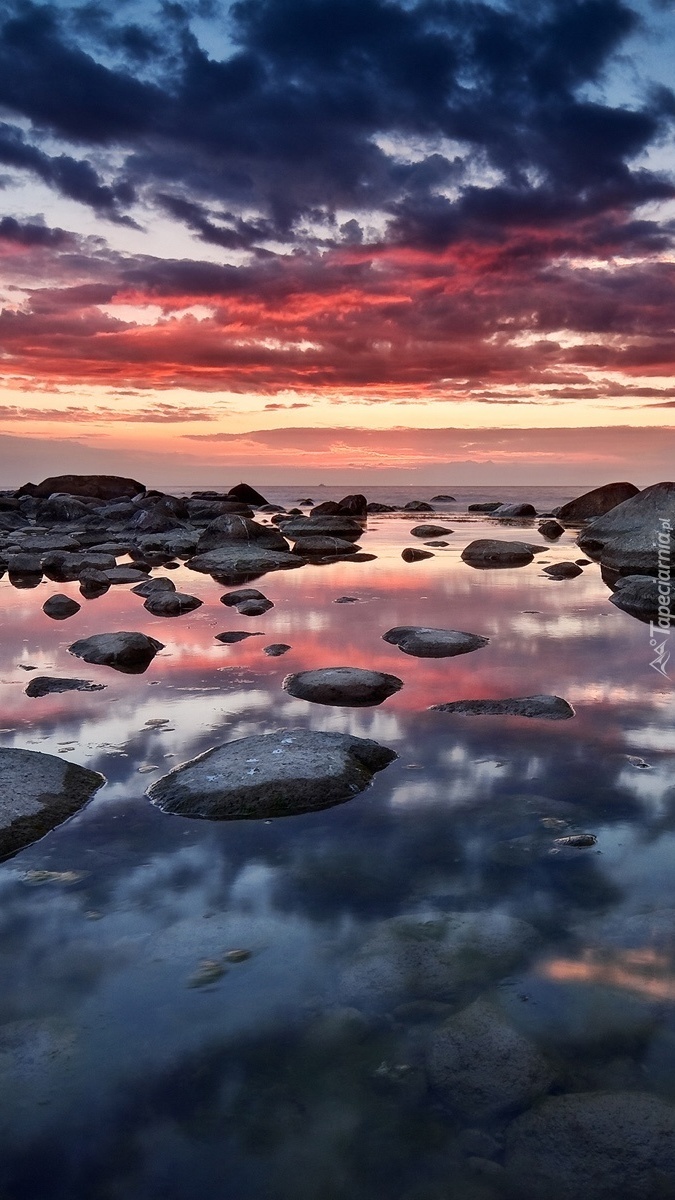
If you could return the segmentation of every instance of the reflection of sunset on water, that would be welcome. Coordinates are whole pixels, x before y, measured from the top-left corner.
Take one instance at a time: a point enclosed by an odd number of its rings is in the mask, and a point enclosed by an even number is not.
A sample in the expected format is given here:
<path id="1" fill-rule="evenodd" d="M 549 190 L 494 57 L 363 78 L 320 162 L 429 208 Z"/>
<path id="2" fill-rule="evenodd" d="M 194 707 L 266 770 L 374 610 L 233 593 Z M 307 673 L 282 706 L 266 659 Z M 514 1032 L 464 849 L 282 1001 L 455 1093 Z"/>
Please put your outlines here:
<path id="1" fill-rule="evenodd" d="M 675 1001 L 675 963 L 671 957 L 652 949 L 599 950 L 590 948 L 585 950 L 579 959 L 558 959 L 548 960 L 539 965 L 538 971 L 544 978 L 559 983 L 576 983 L 595 984 L 614 987 L 651 1000 Z"/>

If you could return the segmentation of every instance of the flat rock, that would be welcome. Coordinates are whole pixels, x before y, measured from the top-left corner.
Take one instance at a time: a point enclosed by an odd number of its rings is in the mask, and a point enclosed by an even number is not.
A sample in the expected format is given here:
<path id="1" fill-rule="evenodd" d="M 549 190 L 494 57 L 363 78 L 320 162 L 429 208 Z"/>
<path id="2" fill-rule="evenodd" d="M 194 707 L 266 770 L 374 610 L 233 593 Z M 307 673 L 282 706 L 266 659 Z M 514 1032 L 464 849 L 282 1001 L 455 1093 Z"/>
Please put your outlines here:
<path id="1" fill-rule="evenodd" d="M 144 608 L 154 616 L 173 617 L 192 612 L 203 604 L 202 600 L 190 594 L 183 594 L 176 591 L 163 590 L 153 592 L 145 599 Z"/>
<path id="2" fill-rule="evenodd" d="M 160 592 L 176 592 L 176 587 L 172 580 L 167 577 L 161 577 L 148 578 L 130 589 L 135 594 L 145 598 Z"/>
<path id="3" fill-rule="evenodd" d="M 61 757 L 28 750 L 5 748 L 0 750 L 0 772 L 2 776 L 2 789 L 0 793 L 0 858 L 5 859 L 32 843 L 83 807 L 105 781 L 102 775 L 66 761 Z"/>
<path id="4" fill-rule="evenodd" d="M 427 1056 L 427 1071 L 431 1084 L 449 1106 L 461 1113 L 462 1118 L 481 1121 L 528 1107 L 539 1096 L 548 1091 L 553 1081 L 552 1069 L 539 1051 L 528 1039 L 518 1032 L 496 1007 L 482 999 L 476 1001 L 430 1034 Z"/>
<path id="5" fill-rule="evenodd" d="M 567 719 L 575 715 L 574 709 L 565 699 L 552 695 L 537 695 L 528 697 L 501 699 L 470 699 L 432 705 L 430 710 L 463 715 L 504 715 L 555 720 Z"/>
<path id="6" fill-rule="evenodd" d="M 557 514 L 559 519 L 569 524 L 580 523 L 604 515 L 619 504 L 638 494 L 639 490 L 636 486 L 628 482 L 619 482 L 604 485 L 585 493 L 560 507 Z"/>
<path id="7" fill-rule="evenodd" d="M 411 535 L 422 538 L 431 538 L 440 537 L 446 534 L 450 534 L 454 531 L 448 527 L 435 524 L 422 524 L 414 527 L 410 530 Z"/>
<path id="8" fill-rule="evenodd" d="M 296 540 L 292 552 L 306 558 L 321 557 L 331 555 L 350 556 L 356 554 L 359 549 L 358 544 L 342 538 L 316 535 L 315 536 L 301 537 Z"/>
<path id="9" fill-rule="evenodd" d="M 153 638 L 138 632 L 121 631 L 94 635 L 79 640 L 68 647 L 69 653 L 92 664 L 106 665 L 123 673 L 132 674 L 139 674 L 145 671 L 158 651 L 164 648 L 164 644 Z"/>
<path id="10" fill-rule="evenodd" d="M 420 658 L 437 658 L 454 656 L 482 648 L 488 644 L 489 639 L 480 635 L 453 630 L 422 627 L 395 627 L 383 634 L 383 640 L 398 647 L 405 653 Z"/>
<path id="11" fill-rule="evenodd" d="M 525 565 L 533 561 L 534 553 L 533 548 L 530 544 L 518 541 L 504 541 L 496 539 L 476 539 L 466 546 L 461 555 L 462 560 L 472 566 L 487 567 L 504 567 Z"/>
<path id="12" fill-rule="evenodd" d="M 417 547 L 408 547 L 403 550 L 400 557 L 406 562 L 411 563 L 421 561 L 434 556 L 432 552 L 423 550 Z"/>
<path id="13" fill-rule="evenodd" d="M 543 567 L 543 572 L 553 579 L 558 580 L 568 579 L 576 577 L 583 573 L 582 568 L 574 562 L 570 561 L 564 561 L 551 564 L 547 566 Z"/>
<path id="14" fill-rule="evenodd" d="M 500 505 L 492 511 L 492 515 L 496 517 L 503 518 L 531 517 L 536 516 L 536 510 L 533 505 L 526 503 L 506 503 Z"/>
<path id="15" fill-rule="evenodd" d="M 221 603 L 228 607 L 238 608 L 243 603 L 250 601 L 263 601 L 267 599 L 262 592 L 254 588 L 241 588 L 224 594 L 220 599 Z"/>
<path id="16" fill-rule="evenodd" d="M 393 751 L 373 741 L 342 734 L 295 730 L 247 737 L 219 746 L 176 768 L 151 786 L 147 793 L 152 802 L 167 812 L 216 820 L 286 816 L 323 809 L 348 800 L 369 785 L 374 775 L 397 757 Z"/>
<path id="17" fill-rule="evenodd" d="M 470 512 L 486 513 L 490 514 L 503 507 L 502 502 L 498 501 L 493 501 L 489 502 L 476 502 L 468 505 L 467 511 Z"/>
<path id="18" fill-rule="evenodd" d="M 362 707 L 378 705 L 403 687 L 402 681 L 396 676 L 380 672 L 351 667 L 330 667 L 300 672 L 289 675 L 283 681 L 283 688 L 292 696 L 320 704 L 353 707 Z"/>
<path id="19" fill-rule="evenodd" d="M 675 1108 L 654 1095 L 636 1091 L 621 1092 L 585 1092 L 548 1098 L 514 1121 L 507 1130 L 505 1165 L 510 1183 L 525 1200 L 603 1200 L 654 1200 L 675 1193 Z"/>
<path id="20" fill-rule="evenodd" d="M 439 494 L 431 498 L 433 503 L 437 503 L 452 502 L 456 502 L 456 498 L 454 496 L 447 494 Z"/>
<path id="21" fill-rule="evenodd" d="M 580 547 L 592 558 L 599 559 L 604 566 L 623 575 L 638 574 L 659 574 L 659 550 L 664 561 L 675 562 L 675 482 L 662 482 L 647 488 L 593 520 L 583 529 L 577 540 Z"/>
<path id="22" fill-rule="evenodd" d="M 135 584 L 147 580 L 147 571 L 143 571 L 134 566 L 125 564 L 121 564 L 105 572 L 106 576 L 111 584 L 115 585 L 126 584 Z"/>
<path id="23" fill-rule="evenodd" d="M 235 644 L 247 638 L 257 636 L 262 636 L 262 632 L 229 631 L 215 635 L 216 639 L 223 644 Z"/>
<path id="24" fill-rule="evenodd" d="M 48 497 L 55 493 L 66 493 L 73 496 L 83 495 L 104 500 L 133 496 L 145 490 L 144 485 L 130 478 L 110 475 L 62 475 L 48 478 L 37 485 L 30 483 L 22 486 L 17 492 L 18 496 Z"/>
<path id="25" fill-rule="evenodd" d="M 295 540 L 301 538 L 318 536 L 337 537 L 351 542 L 358 541 L 364 531 L 364 526 L 363 522 L 346 515 L 328 514 L 303 518 L 293 518 L 282 523 L 283 536 Z"/>
<path id="26" fill-rule="evenodd" d="M 94 683 L 90 681 L 73 678 L 66 678 L 42 676 L 33 676 L 25 690 L 25 694 L 30 697 L 39 698 L 46 695 L 74 691 L 89 692 L 93 691 L 104 690 L 107 685 Z"/>
<path id="27" fill-rule="evenodd" d="M 270 657 L 275 657 L 282 656 L 292 648 L 289 644 L 281 643 L 273 643 L 263 647 L 263 653 Z"/>
<path id="28" fill-rule="evenodd" d="M 57 593 L 46 600 L 42 607 L 45 614 L 55 620 L 63 620 L 70 617 L 80 610 L 81 607 L 79 603 L 67 595 Z"/>
<path id="29" fill-rule="evenodd" d="M 220 547 L 202 554 L 189 558 L 186 565 L 197 572 L 218 576 L 239 577 L 243 578 L 260 575 L 277 570 L 295 569 L 303 566 L 303 561 L 298 555 L 278 550 L 262 548 L 240 543 Z"/>

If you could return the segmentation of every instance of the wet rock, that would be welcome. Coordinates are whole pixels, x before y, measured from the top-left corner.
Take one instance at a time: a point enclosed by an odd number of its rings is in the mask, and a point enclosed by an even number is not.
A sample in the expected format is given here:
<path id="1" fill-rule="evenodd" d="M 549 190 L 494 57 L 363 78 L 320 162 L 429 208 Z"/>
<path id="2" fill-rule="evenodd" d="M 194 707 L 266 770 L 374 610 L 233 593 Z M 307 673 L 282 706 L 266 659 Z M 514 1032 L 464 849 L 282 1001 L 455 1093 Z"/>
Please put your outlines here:
<path id="1" fill-rule="evenodd" d="M 480 502 L 469 504 L 467 511 L 471 512 L 488 513 L 492 513 L 503 506 L 501 501 L 491 501 L 489 502 Z"/>
<path id="2" fill-rule="evenodd" d="M 263 636 L 260 631 L 255 632 L 237 631 L 229 631 L 215 635 L 216 639 L 223 644 L 235 644 L 247 638 L 257 636 Z"/>
<path id="3" fill-rule="evenodd" d="M 433 503 L 445 503 L 456 502 L 456 498 L 454 496 L 447 494 L 439 494 L 431 498 Z"/>
<path id="4" fill-rule="evenodd" d="M 557 514 L 560 520 L 568 524 L 575 524 L 604 515 L 619 504 L 637 495 L 640 490 L 628 481 L 608 484 L 592 490 L 561 506 Z"/>
<path id="5" fill-rule="evenodd" d="M 398 677 L 381 672 L 350 667 L 332 667 L 301 672 L 285 677 L 282 687 L 292 696 L 320 704 L 355 707 L 377 706 L 404 686 Z"/>
<path id="6" fill-rule="evenodd" d="M 70 617 L 80 610 L 81 606 L 73 599 L 66 595 L 57 593 L 46 600 L 42 607 L 45 614 L 49 617 L 55 620 L 63 620 Z"/>
<path id="7" fill-rule="evenodd" d="M 593 520 L 583 529 L 577 540 L 583 551 L 606 567 L 622 575 L 641 574 L 657 575 L 659 571 L 659 551 L 665 561 L 675 562 L 675 482 L 663 482 L 650 487 L 611 509 L 608 513 Z"/>
<path id="8" fill-rule="evenodd" d="M 431 1084 L 449 1106 L 471 1120 L 486 1120 L 508 1112 L 520 1110 L 530 1105 L 536 1097 L 548 1091 L 553 1081 L 553 1071 L 536 1047 L 512 1026 L 496 1008 L 484 1000 L 478 1000 L 430 1034 L 427 1058 L 427 1070 Z"/>
<path id="9" fill-rule="evenodd" d="M 9 574 L 26 575 L 42 575 L 42 560 L 39 555 L 19 552 L 17 553 L 9 553 L 6 558 L 6 563 Z"/>
<path id="10" fill-rule="evenodd" d="M 250 601 L 266 601 L 264 594 L 257 589 L 251 588 L 242 588 L 227 593 L 220 598 L 220 602 L 228 607 L 233 607 L 239 609 L 240 605 Z"/>
<path id="11" fill-rule="evenodd" d="M 564 527 L 556 520 L 548 520 L 542 522 L 538 527 L 538 531 L 541 535 L 550 539 L 558 539 L 564 532 Z"/>
<path id="12" fill-rule="evenodd" d="M 260 599 L 249 599 L 241 602 L 237 607 L 237 612 L 241 615 L 252 617 L 262 615 L 274 607 L 273 603 L 268 599 L 264 597 Z"/>
<path id="13" fill-rule="evenodd" d="M 575 715 L 573 707 L 565 699 L 552 695 L 537 695 L 529 697 L 500 699 L 484 699 L 462 700 L 432 705 L 430 710 L 463 715 L 503 715 L 556 720 L 567 719 Z"/>
<path id="14" fill-rule="evenodd" d="M 145 671 L 158 651 L 164 648 L 164 644 L 153 638 L 137 632 L 121 631 L 94 635 L 79 640 L 68 647 L 69 653 L 89 663 L 109 666 L 118 671 L 129 674 L 139 674 Z"/>
<path id="15" fill-rule="evenodd" d="M 359 597 L 347 596 L 342 596 L 332 601 L 337 604 L 343 604 L 354 603 L 359 601 Z"/>
<path id="16" fill-rule="evenodd" d="M 33 698 L 40 698 L 47 695 L 73 691 L 91 692 L 105 689 L 106 684 L 95 684 L 90 681 L 73 678 L 66 678 L 42 676 L 34 676 L 24 691 L 26 695 Z"/>
<path id="17" fill-rule="evenodd" d="M 141 554 L 144 558 L 154 551 L 160 551 L 164 556 L 165 560 L 176 557 L 182 557 L 186 558 L 195 553 L 198 540 L 198 534 L 196 530 L 185 528 L 158 534 L 147 534 L 139 537 L 139 547 Z"/>
<path id="18" fill-rule="evenodd" d="M 399 511 L 395 505 L 390 505 L 379 502 L 369 502 L 367 506 L 367 512 L 370 514 L 375 514 L 393 512 Z"/>
<path id="19" fill-rule="evenodd" d="M 339 504 L 341 513 L 358 517 L 365 517 L 367 510 L 367 498 L 362 494 L 350 494 L 342 498 Z"/>
<path id="20" fill-rule="evenodd" d="M 21 537 L 21 547 L 23 552 L 39 555 L 55 550 L 77 550 L 82 548 L 78 539 L 72 535 L 64 534 L 37 534 L 30 536 Z"/>
<path id="21" fill-rule="evenodd" d="M 109 589 L 111 585 L 106 573 L 92 568 L 84 568 L 79 576 L 79 583 L 80 591 L 85 599 L 94 599 L 106 593 Z"/>
<path id="22" fill-rule="evenodd" d="M 405 653 L 417 657 L 430 658 L 449 657 L 469 652 L 487 646 L 489 639 L 480 635 L 453 630 L 421 627 L 395 627 L 383 634 L 383 640 L 398 647 Z"/>
<path id="23" fill-rule="evenodd" d="M 18 489 L 17 496 L 49 497 L 54 493 L 66 493 L 70 495 L 94 497 L 101 500 L 107 500 L 136 495 L 144 491 L 144 485 L 130 478 L 107 475 L 62 475 L 48 478 L 37 485 L 29 483 Z"/>
<path id="24" fill-rule="evenodd" d="M 446 534 L 450 534 L 454 531 L 448 527 L 442 526 L 435 524 L 422 524 L 412 528 L 410 531 L 411 535 L 422 538 L 431 538 L 440 537 Z"/>
<path id="25" fill-rule="evenodd" d="M 135 594 L 145 598 L 163 592 L 176 592 L 175 585 L 172 580 L 167 577 L 160 576 L 147 579 L 130 589 Z"/>
<path id="26" fill-rule="evenodd" d="M 575 563 L 570 561 L 559 562 L 543 567 L 543 572 L 553 579 L 558 580 L 570 579 L 578 576 L 582 574 L 582 568 Z"/>
<path id="27" fill-rule="evenodd" d="M 268 501 L 263 495 L 251 486 L 245 483 L 241 483 L 229 489 L 227 496 L 233 499 L 238 500 L 250 505 L 257 506 L 267 505 Z"/>
<path id="28" fill-rule="evenodd" d="M 218 577 L 241 578 L 253 577 L 277 570 L 295 569 L 303 566 L 303 560 L 298 556 L 288 552 L 250 546 L 244 543 L 237 543 L 218 548 L 189 558 L 186 565 L 192 570 Z"/>
<path id="29" fill-rule="evenodd" d="M 0 859 L 5 859 L 32 843 L 83 807 L 105 781 L 102 775 L 66 761 L 60 757 L 28 750 L 5 748 L 0 750 L 0 772 L 2 776 L 2 788 L 0 792 Z"/>
<path id="30" fill-rule="evenodd" d="M 417 1000 L 451 1002 L 474 995 L 505 975 L 528 956 L 538 945 L 538 935 L 528 923 L 497 910 L 472 912 L 460 912 L 423 917 L 417 915 L 401 916 L 380 922 L 346 968 L 341 981 L 341 992 L 355 1002 L 390 1008 L 402 1001 Z"/>
<path id="31" fill-rule="evenodd" d="M 284 522 L 282 527 L 284 536 L 293 540 L 309 537 L 337 537 L 350 542 L 356 542 L 362 536 L 364 529 L 363 523 L 349 515 L 329 515 L 312 516 L 305 518 L 293 518 Z"/>
<path id="32" fill-rule="evenodd" d="M 582 849 L 589 848 L 597 844 L 597 837 L 592 834 L 574 834 L 561 837 L 555 839 L 555 845 L 561 847 L 569 847 L 577 849 Z"/>
<path id="33" fill-rule="evenodd" d="M 657 578 L 646 575 L 629 575 L 620 577 L 616 581 L 614 594 L 609 597 L 611 603 L 620 609 L 645 620 L 656 619 L 661 603 L 665 609 L 669 609 L 667 584 L 662 596 L 659 590 L 659 582 Z"/>
<path id="34" fill-rule="evenodd" d="M 179 593 L 176 591 L 163 590 L 153 592 L 145 599 L 144 608 L 153 615 L 164 617 L 173 617 L 192 612 L 203 604 L 202 600 L 192 595 Z"/>
<path id="35" fill-rule="evenodd" d="M 44 555 L 42 559 L 42 568 L 47 575 L 54 580 L 62 582 L 79 580 L 83 572 L 89 569 L 106 572 L 116 568 L 116 561 L 113 555 L 92 550 L 87 550 L 78 552 L 56 551 Z"/>
<path id="36" fill-rule="evenodd" d="M 401 554 L 401 558 L 406 562 L 411 563 L 423 560 L 434 556 L 432 552 L 423 550 L 416 547 L 410 547 L 404 549 Z"/>
<path id="37" fill-rule="evenodd" d="M 317 536 L 301 537 L 296 540 L 292 552 L 306 558 L 310 558 L 339 555 L 344 556 L 350 556 L 356 554 L 359 549 L 358 544 L 337 537 Z"/>
<path id="38" fill-rule="evenodd" d="M 524 1200 L 579 1200 L 580 1194 L 587 1200 L 653 1200 L 660 1195 L 665 1197 L 675 1192 L 675 1108 L 655 1096 L 642 1092 L 571 1093 L 546 1099 L 531 1111 L 516 1119 L 507 1131 L 505 1164 L 510 1184 Z"/>
<path id="39" fill-rule="evenodd" d="M 503 518 L 532 517 L 536 516 L 536 510 L 533 505 L 526 503 L 505 503 L 493 510 L 492 515 L 496 517 Z"/>
<path id="40" fill-rule="evenodd" d="M 404 504 L 402 511 L 418 512 L 432 512 L 433 508 L 431 504 L 422 501 L 414 500 Z"/>
<path id="41" fill-rule="evenodd" d="M 140 570 L 138 566 L 132 566 L 125 564 L 121 564 L 105 572 L 107 579 L 112 585 L 133 584 L 147 580 L 147 571 Z"/>
<path id="42" fill-rule="evenodd" d="M 270 657 L 275 657 L 282 656 L 292 648 L 289 644 L 281 643 L 273 643 L 263 647 L 263 653 Z"/>
<path id="43" fill-rule="evenodd" d="M 250 546 L 287 552 L 289 548 L 285 538 L 276 526 L 264 525 L 239 515 L 225 514 L 210 522 L 199 536 L 196 547 L 197 554 L 201 554 L 219 547 L 242 543 Z"/>
<path id="44" fill-rule="evenodd" d="M 518 541 L 503 541 L 496 539 L 475 539 L 461 553 L 462 560 L 471 566 L 484 567 L 504 567 L 525 565 L 533 561 L 534 551 L 530 544 Z"/>
<path id="45" fill-rule="evenodd" d="M 341 734 L 296 730 L 248 737 L 222 745 L 175 769 L 150 787 L 147 793 L 151 801 L 167 812 L 216 820 L 285 816 L 322 809 L 348 800 L 369 785 L 374 774 L 396 758 L 395 753 L 373 741 Z"/>

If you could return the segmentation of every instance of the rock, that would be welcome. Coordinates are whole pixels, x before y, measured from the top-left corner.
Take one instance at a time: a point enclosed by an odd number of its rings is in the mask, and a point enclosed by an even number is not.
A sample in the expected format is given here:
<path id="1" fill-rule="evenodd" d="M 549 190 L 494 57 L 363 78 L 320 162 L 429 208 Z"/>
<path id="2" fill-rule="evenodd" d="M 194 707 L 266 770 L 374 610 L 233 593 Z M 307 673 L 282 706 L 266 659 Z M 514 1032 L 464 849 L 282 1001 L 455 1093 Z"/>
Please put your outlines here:
<path id="1" fill-rule="evenodd" d="M 55 493 L 66 493 L 73 496 L 86 496 L 104 500 L 109 500 L 121 497 L 129 497 L 144 492 L 144 485 L 130 478 L 105 475 L 63 475 L 46 479 L 37 485 L 29 483 L 20 488 L 17 493 L 18 496 L 48 497 Z"/>
<path id="2" fill-rule="evenodd" d="M 447 494 L 439 494 L 431 498 L 433 503 L 445 503 L 456 502 L 456 498 L 454 496 Z"/>
<path id="3" fill-rule="evenodd" d="M 592 490 L 561 506 L 558 510 L 557 515 L 560 520 L 569 524 L 575 524 L 604 515 L 619 504 L 637 495 L 640 490 L 632 484 L 627 482 L 621 482 L 604 485 Z"/>
<path id="4" fill-rule="evenodd" d="M 84 568 L 79 576 L 79 581 L 80 591 L 85 599 L 92 599 L 104 594 L 108 591 L 111 585 L 109 580 L 105 572 L 91 568 Z"/>
<path id="5" fill-rule="evenodd" d="M 564 533 L 564 527 L 556 520 L 549 520 L 541 523 L 538 527 L 538 531 L 541 535 L 550 539 L 556 539 Z"/>
<path id="6" fill-rule="evenodd" d="M 148 578 L 130 589 L 135 594 L 145 598 L 161 592 L 176 592 L 175 585 L 172 580 L 167 577 L 161 577 Z"/>
<path id="7" fill-rule="evenodd" d="M 305 518 L 292 518 L 284 522 L 282 526 L 284 537 L 294 540 L 309 537 L 337 537 L 352 542 L 357 542 L 363 533 L 363 524 L 352 517 L 344 515 L 330 515 L 312 516 Z"/>
<path id="8" fill-rule="evenodd" d="M 42 607 L 45 614 L 49 617 L 55 620 L 63 620 L 68 618 L 80 610 L 81 606 L 75 600 L 64 594 L 55 594 L 47 599 Z"/>
<path id="9" fill-rule="evenodd" d="M 142 556 L 145 557 L 155 551 L 162 552 L 165 560 L 176 557 L 188 557 L 195 553 L 198 540 L 198 531 L 185 528 L 180 528 L 163 533 L 139 535 L 139 548 Z"/>
<path id="10" fill-rule="evenodd" d="M 499 910 L 486 910 L 474 912 L 458 912 L 424 917 L 414 914 L 396 917 L 380 922 L 349 964 L 342 977 L 341 992 L 355 1003 L 373 1004 L 389 1008 L 402 1001 L 416 1000 L 449 1002 L 473 995 L 504 976 L 527 958 L 538 945 L 538 936 L 532 926 Z"/>
<path id="11" fill-rule="evenodd" d="M 263 647 L 263 653 L 270 657 L 275 657 L 282 656 L 292 648 L 289 644 L 279 643 L 273 643 Z"/>
<path id="12" fill-rule="evenodd" d="M 583 573 L 582 568 L 575 563 L 570 561 L 559 562 L 543 567 L 543 572 L 553 579 L 558 580 L 568 579 L 576 577 Z"/>
<path id="13" fill-rule="evenodd" d="M 259 492 L 251 486 L 244 483 L 240 483 L 230 489 L 227 495 L 228 497 L 253 506 L 262 506 L 268 503 L 267 499 Z"/>
<path id="14" fill-rule="evenodd" d="M 657 618 L 660 605 L 663 604 L 664 608 L 669 609 L 668 596 L 665 588 L 662 596 L 659 591 L 659 580 L 655 577 L 644 575 L 628 575 L 619 577 L 616 582 L 614 594 L 609 597 L 611 603 L 622 610 L 646 620 Z M 673 615 L 668 611 L 669 619 Z"/>
<path id="15" fill-rule="evenodd" d="M 149 788 L 147 795 L 163 811 L 216 820 L 284 816 L 323 809 L 348 800 L 370 784 L 374 774 L 396 758 L 395 753 L 373 741 L 342 734 L 297 730 L 248 737 L 219 746 L 176 768 Z"/>
<path id="16" fill-rule="evenodd" d="M 164 648 L 164 644 L 153 638 L 137 632 L 121 631 L 94 635 L 77 641 L 68 647 L 69 653 L 90 663 L 110 666 L 114 669 L 127 674 L 139 674 L 145 671 L 158 651 Z"/>
<path id="17" fill-rule="evenodd" d="M 66 678 L 42 676 L 34 676 L 29 683 L 25 690 L 26 695 L 33 698 L 39 698 L 46 695 L 74 691 L 89 692 L 93 691 L 104 690 L 107 685 L 103 684 L 95 684 L 90 681 L 73 678 Z"/>
<path id="18" fill-rule="evenodd" d="M 358 544 L 337 537 L 321 536 L 316 535 L 308 537 L 301 537 L 296 540 L 292 552 L 306 558 L 330 556 L 350 556 L 356 554 L 359 549 Z"/>
<path id="19" fill-rule="evenodd" d="M 311 506 L 315 503 L 312 498 L 304 498 L 297 501 L 299 505 L 307 506 Z"/>
<path id="20" fill-rule="evenodd" d="M 525 565 L 533 561 L 534 554 L 533 547 L 529 544 L 518 541 L 503 541 L 496 539 L 475 539 L 461 552 L 461 557 L 468 565 L 476 567 L 504 567 Z"/>
<path id="21" fill-rule="evenodd" d="M 361 707 L 377 705 L 398 691 L 404 685 L 398 677 L 381 672 L 351 667 L 330 667 L 291 674 L 284 679 L 282 687 L 292 696 L 321 704 L 340 706 Z"/>
<path id="22" fill-rule="evenodd" d="M 36 575 L 41 576 L 43 571 L 42 564 L 42 560 L 39 555 L 17 552 L 19 553 L 8 553 L 6 560 L 7 568 L 10 574 L 25 575 Z"/>
<path id="23" fill-rule="evenodd" d="M 489 639 L 480 635 L 451 630 L 420 627 L 395 627 L 383 634 L 383 640 L 398 647 L 405 653 L 413 656 L 427 658 L 450 657 L 476 650 L 487 645 Z"/>
<path id="24" fill-rule="evenodd" d="M 528 697 L 493 700 L 489 699 L 483 700 L 478 699 L 457 701 L 432 705 L 430 710 L 435 711 L 454 713 L 461 715 L 503 715 L 533 718 L 537 717 L 554 720 L 566 719 L 575 715 L 574 709 L 565 699 L 552 695 L 537 695 Z"/>
<path id="25" fill-rule="evenodd" d="M 351 596 L 342 596 L 335 599 L 332 603 L 339 604 L 349 604 L 359 602 L 359 598 Z"/>
<path id="26" fill-rule="evenodd" d="M 227 593 L 220 598 L 220 602 L 226 606 L 238 608 L 243 603 L 250 601 L 265 601 L 266 597 L 258 589 L 250 588 L 242 588 Z"/>
<path id="27" fill-rule="evenodd" d="M 237 612 L 241 615 L 251 617 L 264 615 L 269 610 L 274 607 L 273 602 L 265 598 L 259 600 L 255 599 L 244 600 L 237 607 Z"/>
<path id="28" fill-rule="evenodd" d="M 433 508 L 431 504 L 420 501 L 414 500 L 405 504 L 402 511 L 421 512 L 432 512 Z"/>
<path id="29" fill-rule="evenodd" d="M 303 560 L 289 551 L 285 552 L 238 543 L 223 546 L 188 559 L 186 566 L 197 572 L 235 579 L 244 579 L 258 576 L 273 571 L 300 568 L 303 564 Z"/>
<path id="30" fill-rule="evenodd" d="M 5 859 L 32 843 L 83 807 L 105 781 L 102 775 L 66 761 L 60 757 L 33 751 L 3 747 L 0 751 L 0 772 L 2 776 L 2 789 L 0 793 L 0 859 Z"/>
<path id="31" fill-rule="evenodd" d="M 410 531 L 411 535 L 422 538 L 431 538 L 440 537 L 443 535 L 455 532 L 447 527 L 434 524 L 422 524 L 412 528 Z"/>
<path id="32" fill-rule="evenodd" d="M 261 631 L 252 632 L 238 631 L 229 631 L 215 635 L 216 639 L 223 644 L 235 644 L 247 638 L 255 636 L 263 636 Z"/>
<path id="33" fill-rule="evenodd" d="M 365 517 L 367 512 L 367 498 L 362 494 L 351 494 L 346 496 L 339 502 L 340 512 L 347 515 L 352 515 L 356 517 Z"/>
<path id="34" fill-rule="evenodd" d="M 198 555 L 222 546 L 230 546 L 240 543 L 251 546 L 288 552 L 288 544 L 277 526 L 263 525 L 240 515 L 224 514 L 210 522 L 199 536 L 196 547 Z"/>
<path id="35" fill-rule="evenodd" d="M 401 554 L 401 558 L 405 561 L 409 563 L 420 561 L 434 556 L 432 552 L 423 550 L 416 547 L 410 547 L 404 549 Z"/>
<path id="36" fill-rule="evenodd" d="M 427 1069 L 430 1082 L 443 1099 L 465 1119 L 484 1120 L 527 1107 L 539 1096 L 548 1091 L 553 1081 L 552 1069 L 534 1045 L 513 1027 L 495 1007 L 484 1000 L 478 1000 L 430 1034 L 427 1058 Z"/>
<path id="37" fill-rule="evenodd" d="M 492 515 L 501 518 L 533 517 L 536 516 L 536 510 L 533 505 L 526 503 L 506 503 L 500 505 L 492 511 Z"/>
<path id="38" fill-rule="evenodd" d="M 378 502 L 369 502 L 367 506 L 367 513 L 371 514 L 394 512 L 398 511 L 396 506 Z"/>
<path id="39" fill-rule="evenodd" d="M 592 521 L 582 530 L 577 540 L 583 551 L 606 567 L 623 575 L 638 574 L 658 574 L 660 569 L 673 570 L 667 565 L 675 560 L 675 482 L 663 482 L 649 487 Z"/>
<path id="40" fill-rule="evenodd" d="M 147 597 L 143 607 L 153 615 L 164 617 L 173 617 L 192 612 L 203 604 L 202 600 L 190 594 L 181 594 L 176 591 L 163 590 L 151 592 Z"/>
<path id="41" fill-rule="evenodd" d="M 49 578 L 61 582 L 80 580 L 83 572 L 90 569 L 105 572 L 112 570 L 116 567 L 116 561 L 114 555 L 89 550 L 76 552 L 67 552 L 55 551 L 42 556 L 42 567 Z"/>
<path id="42" fill-rule="evenodd" d="M 585 1092 L 548 1098 L 512 1123 L 507 1131 L 505 1164 L 509 1182 L 525 1200 L 579 1200 L 580 1194 L 587 1200 L 653 1200 L 660 1196 L 667 1197 L 675 1192 L 675 1108 L 653 1095 L 637 1091 L 620 1092 Z"/>
<path id="43" fill-rule="evenodd" d="M 104 572 L 108 580 L 112 585 L 133 584 L 147 580 L 147 571 L 142 571 L 136 566 L 131 566 L 127 564 L 120 564 L 109 570 Z"/>
<path id="44" fill-rule="evenodd" d="M 21 547 L 23 552 L 40 555 L 55 550 L 77 550 L 82 548 L 78 539 L 72 535 L 64 534 L 37 534 L 30 536 L 21 537 Z"/>
<path id="45" fill-rule="evenodd" d="M 467 512 L 492 513 L 503 507 L 502 502 L 496 501 L 490 502 L 481 502 L 469 504 Z"/>

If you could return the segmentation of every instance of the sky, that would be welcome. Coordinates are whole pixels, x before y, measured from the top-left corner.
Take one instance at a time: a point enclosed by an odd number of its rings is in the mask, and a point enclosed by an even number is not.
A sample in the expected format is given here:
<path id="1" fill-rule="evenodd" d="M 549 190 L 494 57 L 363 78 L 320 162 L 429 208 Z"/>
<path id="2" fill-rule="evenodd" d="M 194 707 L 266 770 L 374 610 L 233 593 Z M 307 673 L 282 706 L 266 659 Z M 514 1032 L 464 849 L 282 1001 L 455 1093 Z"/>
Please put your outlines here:
<path id="1" fill-rule="evenodd" d="M 117 471 L 153 484 L 343 482 L 367 484 L 597 484 L 626 477 L 641 485 L 673 476 L 675 457 L 675 91 L 675 0 L 165 0 L 0 0 L 0 488 L 63 471 Z"/>

